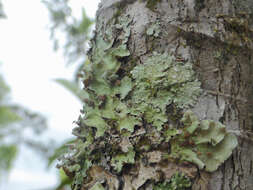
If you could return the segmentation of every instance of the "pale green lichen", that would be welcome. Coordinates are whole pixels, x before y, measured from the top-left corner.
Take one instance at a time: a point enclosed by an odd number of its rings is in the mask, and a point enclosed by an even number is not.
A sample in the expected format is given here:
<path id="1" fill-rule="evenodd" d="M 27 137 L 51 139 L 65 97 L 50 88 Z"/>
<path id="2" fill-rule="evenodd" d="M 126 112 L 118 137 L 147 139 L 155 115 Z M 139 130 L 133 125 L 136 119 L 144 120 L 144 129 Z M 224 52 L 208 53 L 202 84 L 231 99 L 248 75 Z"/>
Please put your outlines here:
<path id="1" fill-rule="evenodd" d="M 191 188 L 191 183 L 190 179 L 185 176 L 184 175 L 180 173 L 176 173 L 176 174 L 172 176 L 169 182 L 157 183 L 159 184 L 154 185 L 153 189 L 156 190 L 185 190 L 189 188 L 190 186 Z"/>
<path id="2" fill-rule="evenodd" d="M 197 117 L 191 111 L 187 111 L 181 121 L 182 121 L 184 125 L 182 129 L 182 133 L 174 137 L 171 141 L 171 149 L 172 153 L 171 156 L 177 158 L 197 164 L 200 169 L 204 169 L 207 171 L 212 172 L 218 169 L 219 166 L 226 160 L 227 160 L 232 153 L 232 150 L 238 145 L 237 140 L 235 136 L 227 132 L 225 126 L 218 122 L 206 120 L 199 121 Z"/>
<path id="3" fill-rule="evenodd" d="M 134 104 L 132 108 L 132 114 L 144 114 L 147 121 L 152 124 L 160 130 L 162 129 L 162 125 L 167 121 L 168 117 L 166 113 L 166 109 L 167 105 L 172 104 L 176 104 L 178 108 L 188 108 L 196 102 L 197 98 L 201 93 L 200 83 L 196 79 L 190 63 L 180 63 L 174 60 L 173 57 L 165 53 L 163 54 L 155 53 L 145 61 L 144 64 L 136 66 L 131 72 L 133 79 L 135 79 L 135 88 L 132 92 L 131 100 Z"/>
<path id="4" fill-rule="evenodd" d="M 208 171 L 214 171 L 230 156 L 232 151 L 237 144 L 236 138 L 226 132 L 225 126 L 218 122 L 206 120 L 201 121 L 191 112 L 184 112 L 194 106 L 202 92 L 200 83 L 195 76 L 191 62 L 179 62 L 167 52 L 150 54 L 142 63 L 137 65 L 127 58 L 131 54 L 127 48 L 130 32 L 131 19 L 121 16 L 111 21 L 106 31 L 102 30 L 94 38 L 90 52 L 90 64 L 88 61 L 84 68 L 84 89 L 87 95 L 84 100 L 85 104 L 82 114 L 77 121 L 78 126 L 73 130 L 73 134 L 79 138 L 71 147 L 71 153 L 62 159 L 64 168 L 74 174 L 73 190 L 79 190 L 84 180 L 89 178 L 91 168 L 96 165 L 112 173 L 122 174 L 126 168 L 131 169 L 130 165 L 137 166 L 142 160 L 147 152 L 156 150 L 162 147 L 162 154 L 167 155 L 168 159 L 186 161 L 198 165 L 200 169 L 204 169 Z M 97 184 L 91 188 L 99 189 L 104 186 Z M 153 36 L 155 31 L 149 31 Z M 176 181 L 173 177 L 171 182 Z"/>
<path id="5" fill-rule="evenodd" d="M 105 188 L 101 185 L 102 184 L 98 182 L 93 186 L 92 187 L 90 190 L 105 190 Z"/>
<path id="6" fill-rule="evenodd" d="M 94 45 L 100 48 L 93 48 L 92 55 L 92 64 L 88 65 L 85 67 L 87 74 L 84 80 L 87 81 L 86 88 L 90 95 L 90 99 L 91 105 L 86 105 L 85 112 L 84 124 L 91 127 L 95 127 L 97 129 L 96 136 L 97 137 L 103 136 L 104 132 L 109 128 L 104 118 L 109 119 L 116 119 L 117 115 L 114 109 L 118 104 L 119 102 L 116 97 L 112 97 L 118 94 L 120 95 L 120 99 L 124 99 L 132 88 L 131 79 L 127 77 L 124 78 L 119 85 L 113 85 L 117 77 L 116 73 L 120 67 L 121 63 L 116 58 L 128 56 L 129 52 L 125 44 L 130 35 L 130 31 L 128 27 L 130 20 L 126 18 L 127 19 L 121 19 L 121 23 L 114 26 L 118 30 L 123 30 L 122 35 L 117 39 L 121 41 L 121 44 L 116 47 L 112 47 L 114 40 L 111 33 L 107 31 L 108 38 L 108 42 L 104 41 L 102 37 L 97 36 Z M 131 122 L 134 119 L 130 118 Z"/>
<path id="7" fill-rule="evenodd" d="M 150 26 L 147 30 L 146 33 L 149 37 L 150 36 L 158 37 L 161 31 L 160 28 L 160 24 L 161 23 L 157 22 L 155 23 L 154 23 L 151 25 Z"/>
<path id="8" fill-rule="evenodd" d="M 119 120 L 118 124 L 119 126 L 119 130 L 121 130 L 125 129 L 129 131 L 130 132 L 134 132 L 134 126 L 139 125 L 143 124 L 142 123 L 140 119 L 133 116 L 126 116 Z"/>
<path id="9" fill-rule="evenodd" d="M 75 176 L 73 185 L 73 189 L 79 189 L 82 183 L 88 169 L 92 166 L 91 162 L 100 157 L 98 152 L 91 156 L 92 149 L 88 147 L 93 143 L 94 143 L 95 139 L 103 137 L 106 131 L 107 131 L 112 127 L 112 123 L 118 123 L 118 128 L 133 131 L 134 125 L 138 123 L 139 120 L 127 115 L 128 113 L 119 112 L 122 107 L 122 103 L 119 101 L 125 98 L 132 88 L 131 79 L 127 77 L 121 80 L 121 84 L 115 85 L 115 78 L 118 78 L 117 72 L 121 64 L 118 60 L 118 58 L 126 57 L 130 54 L 127 48 L 126 43 L 130 35 L 130 30 L 128 26 L 131 20 L 127 18 L 119 19 L 120 23 L 116 23 L 111 28 L 121 34 L 117 39 L 120 43 L 117 45 L 112 45 L 116 39 L 113 36 L 113 31 L 107 30 L 106 33 L 107 39 L 98 34 L 93 41 L 93 47 L 89 54 L 92 54 L 91 63 L 87 62 L 84 68 L 85 70 L 85 76 L 84 81 L 85 89 L 88 94 L 88 98 L 84 100 L 85 104 L 85 107 L 83 111 L 84 116 L 79 118 L 77 123 L 79 126 L 72 131 L 79 139 L 73 144 L 72 153 L 62 158 L 64 168 L 70 172 L 74 172 Z M 121 97 L 119 99 L 117 95 Z"/>
<path id="10" fill-rule="evenodd" d="M 92 166 L 92 163 L 88 160 L 83 158 L 83 160 L 80 159 L 78 163 L 78 164 L 76 164 L 72 166 L 71 165 L 67 168 L 69 173 L 70 172 L 71 172 L 75 174 L 75 177 L 73 183 L 73 184 L 77 187 L 73 189 L 76 190 L 78 186 L 80 186 L 82 184 L 83 180 L 83 178 L 87 176 L 86 171 L 87 173 L 88 169 Z M 79 164 L 81 163 L 82 163 L 84 164 Z M 66 163 L 65 165 L 67 165 Z"/>
<path id="11" fill-rule="evenodd" d="M 111 163 L 112 167 L 118 172 L 120 172 L 122 169 L 123 165 L 127 163 L 130 164 L 134 164 L 135 162 L 135 151 L 132 149 L 131 149 L 126 153 L 122 153 L 118 154 L 112 158 Z"/>
<path id="12" fill-rule="evenodd" d="M 135 126 L 142 126 L 144 121 L 150 123 L 154 128 L 152 133 L 146 135 L 150 143 L 147 152 L 152 144 L 157 144 L 161 143 L 163 139 L 159 131 L 163 130 L 163 125 L 168 122 L 167 106 L 171 104 L 175 104 L 180 108 L 188 108 L 193 105 L 201 92 L 200 83 L 196 80 L 190 63 L 177 63 L 174 58 L 166 53 L 162 54 L 156 53 L 147 58 L 143 65 L 139 65 L 134 67 L 129 76 L 123 76 L 120 80 L 117 72 L 120 68 L 122 63 L 117 60 L 121 57 L 130 55 L 125 44 L 129 38 L 128 27 L 117 25 L 117 29 L 124 30 L 120 36 L 121 43 L 116 47 L 112 47 L 114 40 L 109 37 L 107 42 L 101 37 L 97 35 L 94 47 L 98 46 L 100 48 L 94 48 L 91 53 L 92 55 L 91 64 L 85 64 L 85 71 L 86 74 L 84 80 L 85 87 L 88 97 L 85 101 L 84 116 L 79 118 L 79 127 L 73 130 L 73 134 L 85 140 L 84 142 L 80 141 L 75 145 L 75 153 L 71 161 L 78 164 L 82 161 L 89 163 L 84 166 L 80 165 L 78 169 L 72 169 L 73 163 L 67 168 L 75 173 L 75 183 L 78 187 L 81 183 L 86 174 L 84 174 L 94 161 L 99 162 L 102 157 L 101 153 L 90 148 L 93 143 L 114 131 L 119 135 L 124 135 L 123 131 L 129 132 L 128 136 L 135 131 Z M 118 145 L 105 139 L 103 143 L 111 147 L 106 154 L 110 154 L 111 166 L 116 172 L 120 172 L 125 164 L 134 164 L 136 151 L 133 148 L 127 152 L 122 152 Z M 142 150 L 145 143 L 140 146 Z M 64 163 L 69 166 L 69 161 Z M 126 21 L 126 26 L 130 23 Z"/>
<path id="13" fill-rule="evenodd" d="M 120 96 L 120 98 L 121 100 L 125 98 L 132 89 L 133 88 L 133 84 L 131 78 L 130 78 L 126 76 L 127 77 L 125 77 L 120 81 L 120 85 L 115 87 L 114 95 L 119 94 Z"/>
<path id="14" fill-rule="evenodd" d="M 174 128 L 169 128 L 171 129 L 166 130 L 163 134 L 165 138 L 165 141 L 168 142 L 170 141 L 170 139 L 177 135 L 178 135 L 182 132 L 178 129 Z"/>

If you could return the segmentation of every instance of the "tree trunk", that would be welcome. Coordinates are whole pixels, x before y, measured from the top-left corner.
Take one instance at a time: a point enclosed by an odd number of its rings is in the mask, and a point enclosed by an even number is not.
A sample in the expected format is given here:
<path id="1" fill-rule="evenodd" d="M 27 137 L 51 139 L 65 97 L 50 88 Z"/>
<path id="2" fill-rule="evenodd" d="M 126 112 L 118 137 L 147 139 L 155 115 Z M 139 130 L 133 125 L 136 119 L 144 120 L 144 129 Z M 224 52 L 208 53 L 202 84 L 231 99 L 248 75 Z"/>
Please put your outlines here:
<path id="1" fill-rule="evenodd" d="M 72 156 L 63 158 L 63 167 L 68 174 L 74 177 L 73 189 L 121 189 L 125 190 L 140 189 L 154 189 L 158 190 L 169 189 L 220 190 L 253 190 L 253 149 L 251 132 L 253 125 L 253 41 L 253 1 L 249 0 L 181 0 L 103 0 L 97 13 L 96 28 L 96 33 L 91 43 L 92 47 L 89 52 L 91 64 L 85 65 L 84 88 L 87 93 L 83 114 L 77 122 L 79 126 L 72 131 L 78 138 L 73 149 Z"/>

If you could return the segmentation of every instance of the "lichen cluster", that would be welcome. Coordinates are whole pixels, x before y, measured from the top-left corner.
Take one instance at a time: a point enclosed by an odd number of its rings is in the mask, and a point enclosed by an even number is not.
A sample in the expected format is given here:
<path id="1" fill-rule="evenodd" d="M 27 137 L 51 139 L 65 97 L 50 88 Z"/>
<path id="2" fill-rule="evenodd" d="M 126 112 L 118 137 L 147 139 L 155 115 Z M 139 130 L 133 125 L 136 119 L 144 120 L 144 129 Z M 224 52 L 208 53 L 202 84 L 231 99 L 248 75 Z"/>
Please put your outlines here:
<path id="1" fill-rule="evenodd" d="M 70 153 L 62 158 L 62 167 L 69 175 L 74 177 L 73 189 L 119 189 L 119 183 L 118 176 L 124 179 L 125 187 L 131 187 L 137 189 L 145 184 L 149 179 L 157 183 L 165 178 L 169 179 L 178 172 L 184 173 L 189 177 L 194 178 L 197 169 L 189 163 L 195 164 L 201 169 L 213 171 L 228 158 L 237 141 L 233 136 L 227 134 L 225 127 L 219 123 L 207 120 L 201 121 L 191 112 L 183 112 L 195 104 L 201 93 L 200 83 L 196 78 L 191 63 L 178 61 L 167 52 L 162 53 L 152 52 L 142 64 L 135 64 L 127 58 L 130 54 L 127 44 L 131 34 L 130 30 L 131 20 L 127 17 L 118 17 L 110 23 L 107 30 L 100 29 L 93 39 L 90 54 L 91 63 L 85 65 L 84 89 L 86 93 L 85 105 L 81 115 L 77 121 L 78 127 L 74 128 L 73 133 L 78 138 L 72 146 Z M 177 168 L 170 162 L 187 162 L 187 166 L 179 164 Z"/>
<path id="2" fill-rule="evenodd" d="M 160 27 L 160 23 L 158 22 L 153 23 L 147 30 L 146 33 L 149 37 L 150 36 L 158 37 L 161 32 Z"/>
<path id="3" fill-rule="evenodd" d="M 165 182 L 156 184 L 153 189 L 156 190 L 184 190 L 190 187 L 191 187 L 191 183 L 190 179 L 183 175 L 184 174 L 177 173 L 176 174 L 172 176 L 169 182 Z"/>
<path id="4" fill-rule="evenodd" d="M 171 156 L 179 159 L 194 163 L 198 165 L 199 169 L 204 169 L 209 172 L 212 172 L 218 169 L 219 165 L 223 163 L 232 154 L 232 150 L 237 146 L 237 140 L 235 136 L 231 134 L 227 133 L 225 126 L 219 122 L 215 122 L 210 120 L 205 120 L 199 121 L 195 114 L 190 111 L 186 111 L 181 121 L 183 123 L 182 130 L 178 129 L 178 134 L 171 141 Z"/>
<path id="5" fill-rule="evenodd" d="M 167 106 L 171 104 L 175 104 L 179 108 L 187 108 L 192 105 L 193 105 L 197 98 L 201 94 L 200 83 L 196 79 L 190 63 L 176 62 L 173 58 L 166 53 L 163 54 L 153 53 L 153 55 L 146 60 L 146 62 L 141 65 L 137 65 L 131 72 L 133 78 L 135 83 L 135 88 L 132 92 L 130 101 L 133 103 L 132 107 L 130 109 L 132 114 L 138 115 L 143 114 L 144 119 L 149 123 L 156 127 L 160 131 L 163 125 L 168 121 Z"/>

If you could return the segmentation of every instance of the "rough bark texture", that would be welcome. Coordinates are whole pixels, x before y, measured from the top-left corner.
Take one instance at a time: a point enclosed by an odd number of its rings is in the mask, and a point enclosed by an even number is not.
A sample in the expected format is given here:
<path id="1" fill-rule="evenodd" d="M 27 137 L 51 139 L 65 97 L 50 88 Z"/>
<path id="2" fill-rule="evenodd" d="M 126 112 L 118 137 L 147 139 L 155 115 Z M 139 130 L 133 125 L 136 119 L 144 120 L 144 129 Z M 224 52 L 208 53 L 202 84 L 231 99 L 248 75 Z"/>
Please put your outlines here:
<path id="1" fill-rule="evenodd" d="M 129 172 L 124 169 L 123 173 L 110 173 L 111 169 L 102 164 L 103 168 L 96 168 L 102 176 L 96 178 L 107 182 L 106 188 L 130 190 L 134 187 L 140 187 L 140 189 L 152 189 L 152 185 L 162 179 L 168 179 L 177 171 L 184 173 L 193 181 L 191 189 L 198 190 L 253 190 L 253 146 L 251 133 L 253 128 L 253 53 L 253 1 L 249 0 L 242 1 L 236 0 L 155 0 L 102 0 L 97 15 L 97 31 L 106 39 L 106 31 L 110 30 L 112 20 L 118 17 L 127 16 L 131 21 L 128 26 L 130 33 L 127 44 L 131 59 L 122 58 L 118 60 L 125 63 L 129 60 L 134 60 L 136 66 L 143 64 L 155 51 L 159 53 L 167 52 L 181 62 L 189 62 L 193 64 L 193 68 L 201 85 L 203 92 L 191 108 L 199 120 L 209 120 L 222 123 L 226 126 L 226 130 L 236 135 L 239 143 L 237 148 L 233 152 L 232 156 L 214 172 L 208 173 L 200 169 L 197 176 L 195 165 L 186 165 L 176 162 L 170 162 L 165 166 L 144 166 L 142 160 L 135 166 L 140 170 L 136 174 L 130 166 Z M 148 163 L 157 163 L 161 160 L 158 149 L 147 153 Z M 98 180 L 94 181 L 88 185 L 83 182 L 82 189 L 90 189 Z M 179 111 L 180 118 L 174 123 L 180 123 L 181 116 L 186 110 L 183 106 Z M 89 176 L 95 177 L 95 165 L 90 170 Z M 123 143 L 121 139 L 122 146 L 129 145 L 127 137 Z M 156 176 L 159 168 L 163 176 Z M 92 189 L 105 188 L 98 185 Z M 131 171 L 135 175 L 135 179 L 131 178 Z M 125 162 L 135 164 L 129 160 Z M 115 36 L 120 35 L 115 32 Z"/>

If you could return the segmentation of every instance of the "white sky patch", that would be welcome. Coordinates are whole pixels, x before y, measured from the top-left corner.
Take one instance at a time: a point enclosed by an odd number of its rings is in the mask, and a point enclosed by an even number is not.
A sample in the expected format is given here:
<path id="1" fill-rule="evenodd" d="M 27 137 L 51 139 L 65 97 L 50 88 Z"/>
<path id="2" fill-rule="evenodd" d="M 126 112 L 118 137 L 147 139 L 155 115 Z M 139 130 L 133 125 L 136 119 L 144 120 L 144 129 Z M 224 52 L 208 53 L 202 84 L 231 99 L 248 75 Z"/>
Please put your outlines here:
<path id="1" fill-rule="evenodd" d="M 52 186 L 56 185 L 55 180 L 56 182 L 56 176 L 54 175 L 45 175 L 45 173 L 41 173 L 39 172 L 35 173 L 28 172 L 24 170 L 13 169 L 13 170 L 10 176 L 9 175 L 9 180 L 11 181 L 15 181 L 15 183 L 28 183 L 32 181 L 34 184 L 44 182 L 44 184 L 48 184 L 47 185 L 52 187 Z"/>
<path id="2" fill-rule="evenodd" d="M 3 63 L 0 67 L 6 81 L 11 88 L 11 98 L 13 102 L 45 115 L 48 119 L 49 129 L 46 135 L 60 142 L 72 136 L 71 131 L 73 127 L 72 121 L 76 120 L 82 107 L 81 103 L 69 92 L 52 80 L 59 78 L 72 79 L 75 67 L 71 66 L 66 67 L 64 58 L 62 54 L 53 52 L 53 42 L 49 39 L 50 33 L 48 29 L 49 21 L 48 11 L 40 0 L 3 0 L 4 8 L 7 18 L 6 20 L 0 20 L 0 62 Z M 48 173 L 45 169 L 45 163 L 39 156 L 35 156 L 22 149 L 14 168 L 11 173 L 7 184 L 0 185 L 0 190 L 17 190 L 42 189 L 47 187 L 56 183 L 55 170 Z M 84 5 L 87 15 L 94 18 L 99 0 L 72 0 L 73 12 L 80 12 L 80 6 Z"/>
<path id="3" fill-rule="evenodd" d="M 84 8 L 85 6 L 85 10 L 88 16 L 92 18 L 95 18 L 95 14 L 98 6 L 98 2 L 99 4 L 100 0 L 92 0 L 92 2 L 91 4 L 91 0 L 73 0 L 69 2 L 71 3 L 70 4 L 72 8 L 73 15 L 79 18 L 81 17 L 81 11 L 80 6 L 81 4 Z"/>
<path id="4" fill-rule="evenodd" d="M 57 180 L 56 175 L 52 174 L 51 175 L 41 172 L 34 172 L 32 173 L 28 171 L 22 170 L 13 169 L 10 176 L 9 177 L 9 184 L 3 184 L 2 187 L 3 190 L 21 189 L 28 190 L 33 190 L 38 189 L 36 190 L 45 189 L 51 189 L 51 188 L 56 186 L 57 184 Z M 0 187 L 1 189 L 1 185 Z"/>

